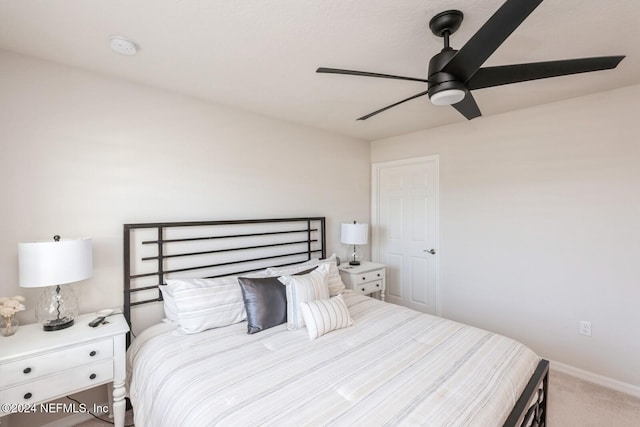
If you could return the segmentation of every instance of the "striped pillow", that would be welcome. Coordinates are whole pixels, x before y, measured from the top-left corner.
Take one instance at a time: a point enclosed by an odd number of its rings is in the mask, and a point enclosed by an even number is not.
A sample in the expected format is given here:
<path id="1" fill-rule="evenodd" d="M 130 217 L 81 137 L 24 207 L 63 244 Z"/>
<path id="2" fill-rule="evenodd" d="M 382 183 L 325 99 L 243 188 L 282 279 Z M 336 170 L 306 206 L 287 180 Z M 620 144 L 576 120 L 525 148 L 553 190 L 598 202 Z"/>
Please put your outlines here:
<path id="1" fill-rule="evenodd" d="M 304 320 L 300 311 L 300 304 L 307 301 L 330 298 L 327 283 L 327 276 L 329 269 L 329 265 L 325 264 L 305 275 L 282 276 L 277 279 L 286 285 L 287 309 L 287 329 L 294 330 L 305 326 Z"/>
<path id="2" fill-rule="evenodd" d="M 341 294 L 345 290 L 345 286 L 341 279 L 337 265 L 337 258 L 334 252 L 330 257 L 318 261 L 320 265 L 327 264 L 329 265 L 328 282 L 329 292 L 330 296 L 335 296 Z"/>
<path id="3" fill-rule="evenodd" d="M 215 279 L 169 279 L 166 286 L 163 290 L 163 296 L 172 296 L 177 312 L 177 321 L 182 332 L 189 334 L 197 333 L 208 329 L 226 326 L 246 320 L 246 314 L 242 292 L 237 277 L 224 277 Z"/>
<path id="4" fill-rule="evenodd" d="M 330 296 L 334 296 L 340 294 L 344 291 L 345 286 L 341 279 L 337 265 L 337 257 L 335 253 L 329 257 L 324 259 L 315 258 L 308 261 L 290 266 L 280 267 L 271 267 L 266 269 L 266 275 L 271 276 L 281 276 L 297 274 L 312 267 L 317 265 L 328 264 L 330 267 L 328 275 L 328 284 Z"/>
<path id="5" fill-rule="evenodd" d="M 322 299 L 301 303 L 300 308 L 306 324 L 309 337 L 313 340 L 331 331 L 351 326 L 353 323 L 342 295 L 338 295 L 329 299 Z"/>
<path id="6" fill-rule="evenodd" d="M 165 316 L 166 317 L 162 320 L 166 323 L 178 324 L 178 310 L 175 301 L 171 292 L 166 285 L 160 285 L 159 288 L 162 294 L 163 300 L 163 305 Z"/>
<path id="7" fill-rule="evenodd" d="M 265 274 L 268 276 L 283 276 L 296 274 L 318 265 L 320 259 L 314 258 L 310 260 L 302 263 L 281 267 L 270 267 L 266 269 Z"/>

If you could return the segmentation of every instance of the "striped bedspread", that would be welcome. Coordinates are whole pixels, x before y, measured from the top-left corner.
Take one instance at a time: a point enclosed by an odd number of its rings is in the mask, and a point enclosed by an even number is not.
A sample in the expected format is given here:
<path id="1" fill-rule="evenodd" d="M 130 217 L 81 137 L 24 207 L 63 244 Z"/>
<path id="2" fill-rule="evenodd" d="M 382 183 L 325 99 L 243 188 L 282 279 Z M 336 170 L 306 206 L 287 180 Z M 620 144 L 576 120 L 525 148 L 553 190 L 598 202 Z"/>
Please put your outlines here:
<path id="1" fill-rule="evenodd" d="M 245 322 L 192 335 L 179 335 L 172 326 L 165 324 L 153 326 L 139 336 L 129 350 L 129 394 L 133 404 L 136 427 L 189 426 L 348 426 L 352 425 L 371 426 L 501 426 L 511 410 L 537 365 L 539 357 L 522 344 L 496 334 L 348 292 L 344 297 L 354 322 L 354 326 L 331 332 L 313 341 L 309 340 L 306 329 L 288 331 L 285 324 L 253 335 L 247 335 Z"/>

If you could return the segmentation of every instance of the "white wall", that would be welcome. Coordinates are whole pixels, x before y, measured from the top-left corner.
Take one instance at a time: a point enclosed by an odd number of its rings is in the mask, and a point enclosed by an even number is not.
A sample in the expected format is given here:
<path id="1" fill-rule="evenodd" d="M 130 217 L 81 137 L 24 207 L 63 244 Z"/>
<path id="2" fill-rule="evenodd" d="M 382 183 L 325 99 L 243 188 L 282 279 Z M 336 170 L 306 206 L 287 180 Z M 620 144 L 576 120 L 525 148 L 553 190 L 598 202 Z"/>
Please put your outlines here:
<path id="1" fill-rule="evenodd" d="M 0 283 L 0 295 L 27 295 L 27 305 L 32 309 L 38 290 L 19 289 L 17 273 L 17 242 L 48 240 L 56 233 L 64 237 L 92 236 L 94 245 L 94 277 L 88 281 L 74 286 L 79 295 L 81 312 L 122 305 L 122 224 L 135 222 L 259 218 L 314 215 L 327 217 L 328 245 L 330 250 L 343 251 L 339 241 L 339 222 L 352 220 L 367 221 L 369 217 L 369 143 L 301 127 L 158 90 L 0 51 L 0 145 L 0 199 L 2 203 L 2 219 L 0 223 L 0 268 L 4 275 Z M 22 315 L 25 321 L 34 320 L 30 312 Z"/>
<path id="2" fill-rule="evenodd" d="M 39 290 L 18 288 L 17 243 L 50 239 L 55 233 L 65 237 L 89 236 L 93 238 L 94 274 L 90 280 L 73 285 L 79 297 L 81 313 L 122 305 L 122 224 L 138 222 L 262 218 L 311 215 L 327 217 L 327 245 L 330 251 L 345 252 L 339 241 L 339 223 L 354 220 L 369 221 L 369 143 L 277 121 L 151 88 L 9 53 L 0 50 L 0 200 L 2 205 L 0 221 L 0 296 L 25 295 L 28 309 L 18 317 L 24 323 L 35 321 L 33 310 Z"/>
<path id="3" fill-rule="evenodd" d="M 640 120 L 640 85 L 473 121 L 372 142 L 372 163 L 440 153 L 440 192 L 441 288 L 443 316 L 492 330 L 523 341 L 542 356 L 640 387 Z M 590 320 L 593 326 L 593 337 L 578 335 L 579 320 Z"/>

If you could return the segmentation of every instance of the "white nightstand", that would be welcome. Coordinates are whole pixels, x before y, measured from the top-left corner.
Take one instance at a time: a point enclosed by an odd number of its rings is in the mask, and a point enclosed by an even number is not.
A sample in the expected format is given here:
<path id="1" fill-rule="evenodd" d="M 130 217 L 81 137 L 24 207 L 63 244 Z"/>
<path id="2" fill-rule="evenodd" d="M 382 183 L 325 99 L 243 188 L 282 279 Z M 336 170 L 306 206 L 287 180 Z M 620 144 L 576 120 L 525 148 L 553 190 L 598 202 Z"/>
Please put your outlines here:
<path id="1" fill-rule="evenodd" d="M 107 383 L 113 382 L 113 391 L 110 401 L 114 424 L 118 427 L 124 426 L 125 404 L 126 351 L 125 336 L 129 329 L 124 317 L 120 314 L 107 317 L 108 323 L 92 328 L 87 325 L 92 320 L 97 317 L 94 313 L 77 316 L 74 326 L 59 331 L 45 332 L 40 324 L 21 325 L 16 334 L 10 337 L 0 337 L 0 417 L 12 412 L 41 412 L 42 403 Z M 86 410 L 93 412 L 93 405 L 87 405 Z M 79 412 L 85 412 L 77 404 Z"/>
<path id="2" fill-rule="evenodd" d="M 338 267 L 342 280 L 347 288 L 349 288 L 359 293 L 367 295 L 380 291 L 381 300 L 384 301 L 386 288 L 385 272 L 386 266 L 382 264 L 379 264 L 367 261 L 362 261 L 360 265 L 356 266 L 352 266 L 345 262 Z"/>

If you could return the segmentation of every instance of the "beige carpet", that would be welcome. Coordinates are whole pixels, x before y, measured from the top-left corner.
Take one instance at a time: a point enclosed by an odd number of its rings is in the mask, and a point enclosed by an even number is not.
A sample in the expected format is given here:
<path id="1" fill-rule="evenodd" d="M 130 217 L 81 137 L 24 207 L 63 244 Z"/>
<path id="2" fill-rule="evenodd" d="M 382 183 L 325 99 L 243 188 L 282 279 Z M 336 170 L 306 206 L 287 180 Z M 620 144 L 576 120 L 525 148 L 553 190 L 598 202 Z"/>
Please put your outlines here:
<path id="1" fill-rule="evenodd" d="M 547 427 L 640 427 L 640 399 L 632 396 L 605 388 L 556 371 L 551 371 L 550 376 Z M 77 425 L 83 427 L 101 427 L 107 425 L 96 420 L 92 420 Z M 129 426 L 132 421 L 132 414 L 128 411 L 126 423 Z"/>
<path id="2" fill-rule="evenodd" d="M 640 398 L 635 397 L 587 382 L 559 372 L 551 371 L 549 379 L 549 388 L 550 394 L 548 404 L 548 414 L 547 423 L 549 427 L 640 427 Z"/>

